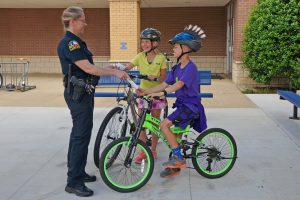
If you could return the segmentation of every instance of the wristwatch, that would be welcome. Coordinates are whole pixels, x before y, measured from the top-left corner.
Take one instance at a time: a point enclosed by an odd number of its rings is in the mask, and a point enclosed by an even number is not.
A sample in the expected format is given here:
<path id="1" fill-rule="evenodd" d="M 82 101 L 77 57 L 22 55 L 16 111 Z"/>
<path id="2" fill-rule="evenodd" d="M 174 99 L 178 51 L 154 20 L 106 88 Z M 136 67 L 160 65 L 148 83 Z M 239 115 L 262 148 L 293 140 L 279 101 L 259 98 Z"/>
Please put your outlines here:
<path id="1" fill-rule="evenodd" d="M 167 97 L 167 91 L 165 89 L 163 92 L 165 97 L 166 95 Z"/>

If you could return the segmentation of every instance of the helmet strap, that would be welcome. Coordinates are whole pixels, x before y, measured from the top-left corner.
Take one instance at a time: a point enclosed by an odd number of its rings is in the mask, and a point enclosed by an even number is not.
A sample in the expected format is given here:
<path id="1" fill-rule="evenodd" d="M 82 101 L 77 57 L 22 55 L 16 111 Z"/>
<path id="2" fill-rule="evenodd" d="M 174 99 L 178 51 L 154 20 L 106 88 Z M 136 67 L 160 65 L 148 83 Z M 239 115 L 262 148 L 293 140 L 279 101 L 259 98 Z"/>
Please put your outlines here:
<path id="1" fill-rule="evenodd" d="M 177 59 L 177 63 L 176 63 L 177 65 L 180 59 L 181 59 L 183 55 L 194 52 L 191 50 L 187 52 L 183 52 L 182 45 L 183 44 L 180 44 L 181 52 L 182 50 L 181 54 Z"/>
<path id="2" fill-rule="evenodd" d="M 153 41 L 151 41 L 151 49 L 149 51 L 145 52 L 146 56 L 148 56 L 146 55 L 152 51 L 154 51 L 157 47 L 158 46 L 154 47 L 153 46 Z"/>

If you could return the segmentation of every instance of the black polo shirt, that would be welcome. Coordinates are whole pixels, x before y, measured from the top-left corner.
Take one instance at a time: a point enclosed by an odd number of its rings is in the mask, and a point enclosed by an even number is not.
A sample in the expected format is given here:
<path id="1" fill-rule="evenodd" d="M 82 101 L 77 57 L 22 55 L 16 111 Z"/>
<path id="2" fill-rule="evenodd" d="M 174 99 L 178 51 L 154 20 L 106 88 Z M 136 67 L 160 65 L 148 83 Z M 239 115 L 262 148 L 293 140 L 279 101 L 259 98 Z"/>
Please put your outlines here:
<path id="1" fill-rule="evenodd" d="M 57 50 L 61 65 L 62 69 L 62 73 L 67 76 L 69 69 L 69 65 L 72 64 L 72 76 L 76 76 L 76 77 L 81 79 L 85 79 L 90 75 L 85 72 L 75 65 L 75 62 L 79 60 L 83 60 L 87 59 L 89 62 L 93 64 L 93 60 L 92 58 L 93 54 L 88 50 L 86 43 L 77 36 L 71 32 L 67 31 L 65 35 L 59 43 Z M 99 77 L 95 77 L 93 81 L 98 81 Z"/>

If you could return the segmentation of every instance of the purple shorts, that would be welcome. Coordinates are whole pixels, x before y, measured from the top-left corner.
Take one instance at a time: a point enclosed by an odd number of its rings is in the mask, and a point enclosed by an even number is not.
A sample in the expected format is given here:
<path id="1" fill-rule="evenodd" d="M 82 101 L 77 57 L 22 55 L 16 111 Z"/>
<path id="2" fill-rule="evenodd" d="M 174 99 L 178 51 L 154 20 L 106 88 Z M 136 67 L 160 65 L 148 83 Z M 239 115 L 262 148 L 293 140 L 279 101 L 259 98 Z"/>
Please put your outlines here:
<path id="1" fill-rule="evenodd" d="M 183 129 L 187 127 L 186 126 L 190 125 L 193 121 L 195 119 L 199 118 L 199 114 L 197 113 L 195 113 L 185 106 L 179 106 L 181 107 L 177 107 L 177 109 L 167 117 L 174 125 Z"/>

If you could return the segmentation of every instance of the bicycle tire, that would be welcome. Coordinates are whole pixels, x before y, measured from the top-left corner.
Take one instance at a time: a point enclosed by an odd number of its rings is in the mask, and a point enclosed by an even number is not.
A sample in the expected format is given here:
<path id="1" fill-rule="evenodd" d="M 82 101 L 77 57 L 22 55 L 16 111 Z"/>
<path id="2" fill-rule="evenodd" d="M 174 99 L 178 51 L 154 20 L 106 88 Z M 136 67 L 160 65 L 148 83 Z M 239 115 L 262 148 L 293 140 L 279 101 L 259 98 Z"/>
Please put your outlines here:
<path id="1" fill-rule="evenodd" d="M 3 77 L 1 73 L 0 75 L 0 88 L 2 88 L 3 82 Z"/>
<path id="2" fill-rule="evenodd" d="M 219 178 L 227 174 L 232 168 L 235 163 L 237 156 L 237 146 L 235 141 L 232 135 L 227 131 L 223 129 L 219 128 L 211 128 L 201 133 L 196 139 L 195 143 L 199 145 L 193 145 L 192 152 L 193 157 L 192 162 L 194 167 L 198 173 L 207 178 L 212 179 Z M 211 162 L 211 164 L 208 164 L 209 159 Z"/>
<path id="3" fill-rule="evenodd" d="M 131 137 L 123 137 L 125 138 L 120 138 L 114 141 L 107 146 L 102 153 L 100 160 L 99 166 L 100 174 L 105 184 L 110 188 L 118 192 L 125 193 L 132 192 L 136 191 L 144 186 L 150 179 L 152 175 L 154 167 L 154 159 L 149 147 L 147 147 L 145 143 L 140 140 L 137 141 L 135 155 L 138 155 L 138 150 L 143 151 L 145 155 L 145 160 L 140 164 L 136 164 L 133 160 L 130 166 L 125 166 L 124 162 L 129 149 L 133 143 Z M 114 156 L 114 149 L 119 149 L 120 151 L 112 164 L 110 156 L 111 152 Z M 107 161 L 111 163 L 107 166 Z M 119 169 L 123 167 L 125 169 Z"/>
<path id="4" fill-rule="evenodd" d="M 120 133 L 115 132 L 105 132 L 110 121 L 115 119 L 114 116 L 114 115 L 119 114 L 123 111 L 123 108 L 121 107 L 115 107 L 106 115 L 102 123 L 101 124 L 97 134 L 94 146 L 94 153 L 93 151 L 94 159 L 94 163 L 97 168 L 99 168 L 99 162 L 100 156 L 103 150 L 110 142 L 107 142 L 101 145 L 101 142 L 103 142 L 103 137 L 110 138 L 111 138 L 111 142 L 112 141 L 121 137 L 125 137 L 127 128 L 127 118 L 126 121 L 121 129 Z M 112 134 L 113 135 L 108 135 L 108 134 Z"/>

